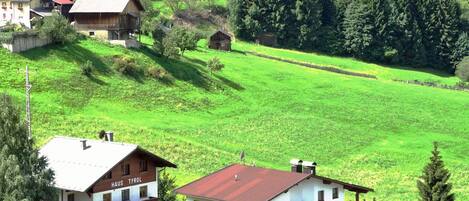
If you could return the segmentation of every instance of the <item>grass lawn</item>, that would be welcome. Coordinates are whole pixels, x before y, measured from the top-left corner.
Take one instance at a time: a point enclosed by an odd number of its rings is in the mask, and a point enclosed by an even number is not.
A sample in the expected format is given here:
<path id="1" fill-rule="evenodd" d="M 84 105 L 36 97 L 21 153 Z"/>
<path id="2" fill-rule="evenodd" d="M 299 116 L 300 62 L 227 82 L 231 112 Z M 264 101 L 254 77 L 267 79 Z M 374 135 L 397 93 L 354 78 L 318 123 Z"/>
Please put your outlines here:
<path id="1" fill-rule="evenodd" d="M 202 42 L 196 51 L 187 52 L 180 61 L 171 61 L 155 57 L 149 49 L 127 50 L 91 40 L 83 40 L 78 43 L 64 47 L 54 46 L 32 50 L 22 54 L 12 54 L 0 49 L 0 89 L 14 96 L 19 105 L 24 105 L 24 81 L 22 67 L 31 65 L 33 126 L 34 134 L 39 146 L 55 135 L 60 135 L 96 138 L 99 129 L 112 130 L 116 133 L 116 141 L 135 143 L 178 164 L 179 168 L 171 172 L 176 175 L 179 184 L 183 184 L 227 165 L 238 161 L 240 151 L 245 150 L 248 163 L 254 163 L 259 166 L 288 170 L 291 157 L 317 161 L 319 174 L 375 188 L 376 192 L 366 196 L 366 200 L 417 200 L 416 180 L 429 157 L 433 140 L 441 142 L 444 159 L 453 176 L 451 181 L 458 200 L 469 200 L 469 136 L 467 132 L 469 128 L 469 93 L 390 82 L 386 76 L 405 74 L 439 79 L 446 82 L 455 78 L 438 76 L 434 74 L 400 69 L 392 69 L 367 63 L 373 70 L 368 70 L 357 61 L 331 57 L 329 62 L 322 56 L 261 47 L 241 42 L 236 43 L 234 52 L 220 52 L 207 49 Z M 375 72 L 384 79 L 372 80 L 315 70 L 245 54 L 248 49 L 300 60 L 316 59 L 330 65 L 343 64 L 358 71 Z M 166 69 L 172 76 L 168 82 L 161 82 L 141 76 L 129 77 L 120 75 L 109 66 L 108 57 L 119 54 L 135 57 L 143 68 L 158 67 Z M 212 76 L 205 69 L 206 60 L 216 56 L 227 66 L 223 71 Z M 96 67 L 93 79 L 81 76 L 79 66 L 87 60 L 91 60 Z"/>

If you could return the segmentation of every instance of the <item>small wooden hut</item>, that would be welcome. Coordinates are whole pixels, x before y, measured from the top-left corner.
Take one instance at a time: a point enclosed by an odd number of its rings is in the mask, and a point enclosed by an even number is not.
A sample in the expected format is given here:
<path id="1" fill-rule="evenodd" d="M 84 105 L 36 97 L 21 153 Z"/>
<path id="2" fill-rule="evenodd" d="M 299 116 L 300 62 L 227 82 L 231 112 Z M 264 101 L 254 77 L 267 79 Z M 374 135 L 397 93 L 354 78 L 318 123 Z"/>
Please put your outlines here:
<path id="1" fill-rule="evenodd" d="M 224 31 L 220 30 L 219 30 L 210 36 L 209 41 L 209 48 L 212 49 L 227 51 L 231 51 L 231 46 L 232 36 L 228 33 Z"/>

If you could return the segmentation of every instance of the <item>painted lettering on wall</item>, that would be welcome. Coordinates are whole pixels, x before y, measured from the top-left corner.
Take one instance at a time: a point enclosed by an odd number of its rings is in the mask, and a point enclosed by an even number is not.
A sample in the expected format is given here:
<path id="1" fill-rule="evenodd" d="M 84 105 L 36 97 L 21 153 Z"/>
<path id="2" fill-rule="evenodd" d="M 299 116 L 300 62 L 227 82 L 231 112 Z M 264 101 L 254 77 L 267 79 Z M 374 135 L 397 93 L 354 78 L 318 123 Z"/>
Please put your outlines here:
<path id="1" fill-rule="evenodd" d="M 130 178 L 126 181 L 128 181 L 127 185 L 130 185 L 142 183 L 142 178 L 140 177 L 136 177 L 134 178 Z M 124 181 L 126 180 L 118 180 L 120 181 L 115 181 L 111 183 L 111 188 L 116 188 L 125 186 L 124 185 Z"/>
<path id="2" fill-rule="evenodd" d="M 119 180 L 121 181 L 116 181 L 111 183 L 111 188 L 122 187 L 124 184 L 123 180 Z"/>
<path id="3" fill-rule="evenodd" d="M 135 184 L 142 183 L 142 181 L 141 177 L 134 177 L 136 178 L 132 178 L 128 179 L 129 183 L 129 185 Z"/>

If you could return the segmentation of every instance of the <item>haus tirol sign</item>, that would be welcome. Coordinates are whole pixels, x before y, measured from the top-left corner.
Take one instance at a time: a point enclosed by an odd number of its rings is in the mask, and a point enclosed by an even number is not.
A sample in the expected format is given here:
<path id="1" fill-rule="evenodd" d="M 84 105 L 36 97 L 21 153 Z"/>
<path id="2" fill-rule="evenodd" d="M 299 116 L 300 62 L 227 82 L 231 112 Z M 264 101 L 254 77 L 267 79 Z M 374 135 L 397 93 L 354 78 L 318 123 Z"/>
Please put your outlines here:
<path id="1" fill-rule="evenodd" d="M 111 187 L 112 189 L 116 188 L 120 188 L 121 187 L 133 185 L 142 183 L 143 181 L 141 177 L 133 177 L 135 178 L 124 179 L 117 181 L 115 181 L 111 183 Z"/>

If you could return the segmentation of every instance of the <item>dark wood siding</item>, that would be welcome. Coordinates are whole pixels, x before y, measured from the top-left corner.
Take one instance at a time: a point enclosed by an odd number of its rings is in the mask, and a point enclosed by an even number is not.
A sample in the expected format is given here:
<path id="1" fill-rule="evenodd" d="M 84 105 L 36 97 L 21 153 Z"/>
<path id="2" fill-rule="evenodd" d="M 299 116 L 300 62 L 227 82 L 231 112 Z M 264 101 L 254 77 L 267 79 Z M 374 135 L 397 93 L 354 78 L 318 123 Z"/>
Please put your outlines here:
<path id="1" fill-rule="evenodd" d="M 75 22 L 78 29 L 95 29 L 118 30 L 130 30 L 138 28 L 138 18 L 127 14 L 109 13 L 103 13 L 99 14 L 93 13 L 86 13 L 82 14 L 78 13 L 74 15 Z"/>
<path id="2" fill-rule="evenodd" d="M 218 31 L 210 37 L 209 46 L 209 48 L 214 49 L 220 50 L 231 51 L 231 36 L 228 35 L 221 31 Z"/>
<path id="3" fill-rule="evenodd" d="M 156 164 L 149 158 L 146 155 L 138 153 L 134 153 L 124 160 L 111 170 L 112 174 L 112 178 L 108 179 L 104 175 L 92 188 L 92 192 L 101 192 L 114 189 L 135 185 L 145 183 L 156 181 L 157 174 L 156 169 Z M 130 174 L 125 176 L 122 175 L 121 165 L 128 164 L 130 165 Z M 140 160 L 146 160 L 148 167 L 146 172 L 140 172 Z"/>

